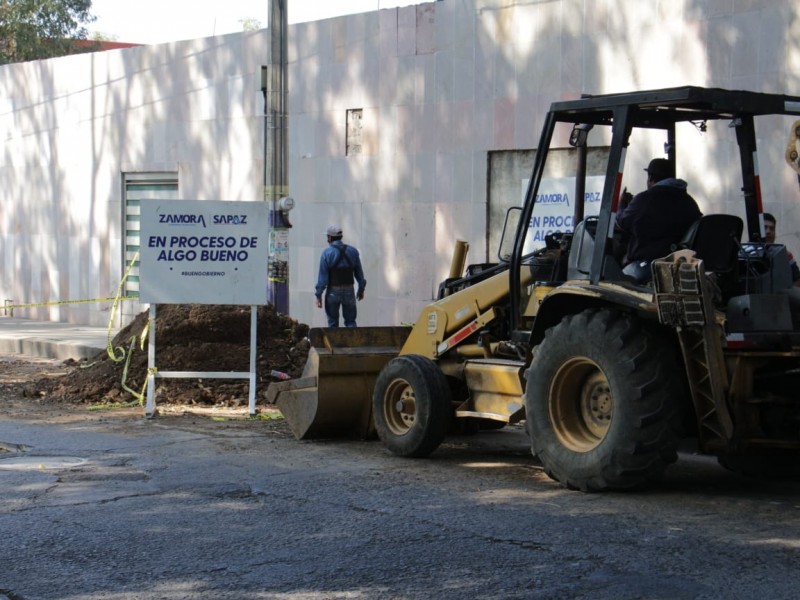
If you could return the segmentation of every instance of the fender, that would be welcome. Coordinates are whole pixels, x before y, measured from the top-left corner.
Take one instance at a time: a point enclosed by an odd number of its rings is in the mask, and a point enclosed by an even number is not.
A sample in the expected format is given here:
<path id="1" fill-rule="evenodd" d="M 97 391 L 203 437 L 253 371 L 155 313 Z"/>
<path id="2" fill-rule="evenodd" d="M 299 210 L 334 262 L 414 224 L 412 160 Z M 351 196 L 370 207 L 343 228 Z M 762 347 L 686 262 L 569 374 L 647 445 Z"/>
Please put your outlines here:
<path id="1" fill-rule="evenodd" d="M 536 345 L 541 341 L 546 330 L 560 322 L 564 316 L 576 313 L 589 308 L 609 307 L 634 312 L 643 317 L 657 321 L 658 315 L 654 291 L 650 288 L 628 284 L 601 282 L 594 284 L 587 280 L 575 280 L 558 285 L 543 298 L 539 307 L 531 334 L 531 344 Z"/>

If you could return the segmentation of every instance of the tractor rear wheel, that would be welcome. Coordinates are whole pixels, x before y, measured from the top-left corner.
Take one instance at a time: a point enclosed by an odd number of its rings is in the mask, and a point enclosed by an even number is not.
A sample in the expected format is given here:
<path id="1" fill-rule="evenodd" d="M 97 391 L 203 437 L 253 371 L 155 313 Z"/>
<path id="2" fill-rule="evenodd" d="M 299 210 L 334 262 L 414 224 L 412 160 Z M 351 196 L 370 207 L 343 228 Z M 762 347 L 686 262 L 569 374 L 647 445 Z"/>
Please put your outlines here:
<path id="1" fill-rule="evenodd" d="M 653 327 L 632 316 L 613 310 L 588 310 L 568 316 L 547 332 L 544 340 L 536 349 L 527 377 L 525 404 L 532 451 L 540 460 L 549 476 L 570 488 L 591 491 L 636 488 L 659 478 L 667 466 L 677 459 L 677 447 L 680 436 L 683 378 L 675 359 L 675 346 Z"/>
<path id="2" fill-rule="evenodd" d="M 378 436 L 387 448 L 396 455 L 407 457 L 424 457 L 434 451 L 445 438 L 452 416 L 451 393 L 446 377 L 433 361 L 420 355 L 402 355 L 389 362 L 378 376 L 373 396 L 373 412 L 375 425 Z"/>

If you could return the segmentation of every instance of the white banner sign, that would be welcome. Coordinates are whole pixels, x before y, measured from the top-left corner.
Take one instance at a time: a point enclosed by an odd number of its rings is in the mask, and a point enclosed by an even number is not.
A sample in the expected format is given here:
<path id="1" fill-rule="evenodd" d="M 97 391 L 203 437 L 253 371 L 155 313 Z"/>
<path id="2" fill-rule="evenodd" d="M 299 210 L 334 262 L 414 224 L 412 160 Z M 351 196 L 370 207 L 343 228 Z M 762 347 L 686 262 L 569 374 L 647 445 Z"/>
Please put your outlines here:
<path id="1" fill-rule="evenodd" d="M 185 303 L 258 305 L 267 303 L 268 221 L 269 208 L 266 202 L 199 201 L 183 200 L 142 200 L 140 214 L 140 301 L 150 303 L 180 304 Z"/>
<path id="2" fill-rule="evenodd" d="M 572 232 L 574 227 L 573 219 L 574 209 L 575 177 L 543 179 L 540 184 L 526 240 L 526 252 L 543 247 L 545 243 L 545 235 L 556 232 Z M 584 216 L 596 216 L 599 212 L 604 182 L 604 176 L 588 176 L 585 183 L 584 208 Z M 522 202 L 527 190 L 529 179 L 522 179 Z"/>

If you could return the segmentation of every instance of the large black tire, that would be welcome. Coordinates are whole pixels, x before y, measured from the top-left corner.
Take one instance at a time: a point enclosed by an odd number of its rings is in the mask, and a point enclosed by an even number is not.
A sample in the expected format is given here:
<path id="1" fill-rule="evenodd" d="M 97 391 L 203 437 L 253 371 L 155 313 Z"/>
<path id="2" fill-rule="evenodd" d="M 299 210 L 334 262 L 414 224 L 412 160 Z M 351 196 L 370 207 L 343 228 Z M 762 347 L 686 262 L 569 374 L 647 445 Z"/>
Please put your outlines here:
<path id="1" fill-rule="evenodd" d="M 424 457 L 434 451 L 444 440 L 450 423 L 452 412 L 450 389 L 446 377 L 432 360 L 419 355 L 402 355 L 389 362 L 382 370 L 377 379 L 373 397 L 373 411 L 375 426 L 378 436 L 384 444 L 393 454 L 406 457 Z"/>
<path id="2" fill-rule="evenodd" d="M 535 350 L 526 385 L 525 405 L 532 451 L 539 459 L 548 475 L 572 489 L 587 491 L 637 488 L 659 478 L 667 466 L 677 460 L 685 377 L 678 368 L 674 346 L 651 326 L 632 316 L 613 310 L 588 310 L 567 317 L 547 332 L 545 338 Z"/>

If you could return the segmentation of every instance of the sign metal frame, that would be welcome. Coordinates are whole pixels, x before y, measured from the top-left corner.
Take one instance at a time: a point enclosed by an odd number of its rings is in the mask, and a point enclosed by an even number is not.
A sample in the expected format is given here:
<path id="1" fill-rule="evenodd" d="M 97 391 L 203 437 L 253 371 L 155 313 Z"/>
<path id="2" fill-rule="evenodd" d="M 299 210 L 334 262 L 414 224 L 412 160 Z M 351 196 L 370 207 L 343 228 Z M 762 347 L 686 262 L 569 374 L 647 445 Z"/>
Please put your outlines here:
<path id="1" fill-rule="evenodd" d="M 141 223 L 143 240 L 163 240 L 158 248 L 163 248 L 166 240 L 188 240 L 231 239 L 247 240 L 249 245 L 240 247 L 255 251 L 250 263 L 240 263 L 246 270 L 239 273 L 235 264 L 230 271 L 215 272 L 213 262 L 196 264 L 173 263 L 168 258 L 164 264 L 162 259 L 152 252 L 142 254 L 140 270 L 143 275 L 143 283 L 157 284 L 150 287 L 148 358 L 147 387 L 145 416 L 151 418 L 156 415 L 155 384 L 157 379 L 247 379 L 249 383 L 248 406 L 250 416 L 255 416 L 255 409 L 258 305 L 251 302 L 262 298 L 262 290 L 252 287 L 255 281 L 263 281 L 263 303 L 266 303 L 266 290 L 268 275 L 268 261 L 259 259 L 267 250 L 266 227 L 268 212 L 264 204 L 256 202 L 194 201 L 185 200 L 171 201 L 152 200 L 143 212 L 144 217 Z M 249 304 L 251 308 L 249 371 L 159 371 L 156 367 L 156 304 L 175 304 L 175 297 L 182 299 L 186 293 L 199 304 Z M 228 285 L 217 286 L 217 295 L 209 296 L 208 283 L 201 277 L 181 281 L 183 287 L 177 297 L 171 285 L 162 285 L 170 279 L 196 273 L 234 277 Z M 189 215 L 189 224 L 179 223 L 181 234 L 199 229 L 198 237 L 171 237 L 169 228 L 157 225 L 167 220 L 157 216 L 163 214 Z M 237 215 L 235 225 L 236 239 L 227 227 L 235 220 L 220 216 Z M 253 275 L 252 259 L 263 265 L 263 272 Z M 149 269 L 159 280 L 155 282 L 145 282 Z M 242 295 L 240 285 L 249 286 Z M 243 220 L 237 218 L 240 214 L 248 217 Z M 161 236 L 151 236 L 154 232 Z M 241 302 L 246 298 L 252 301 Z"/>

